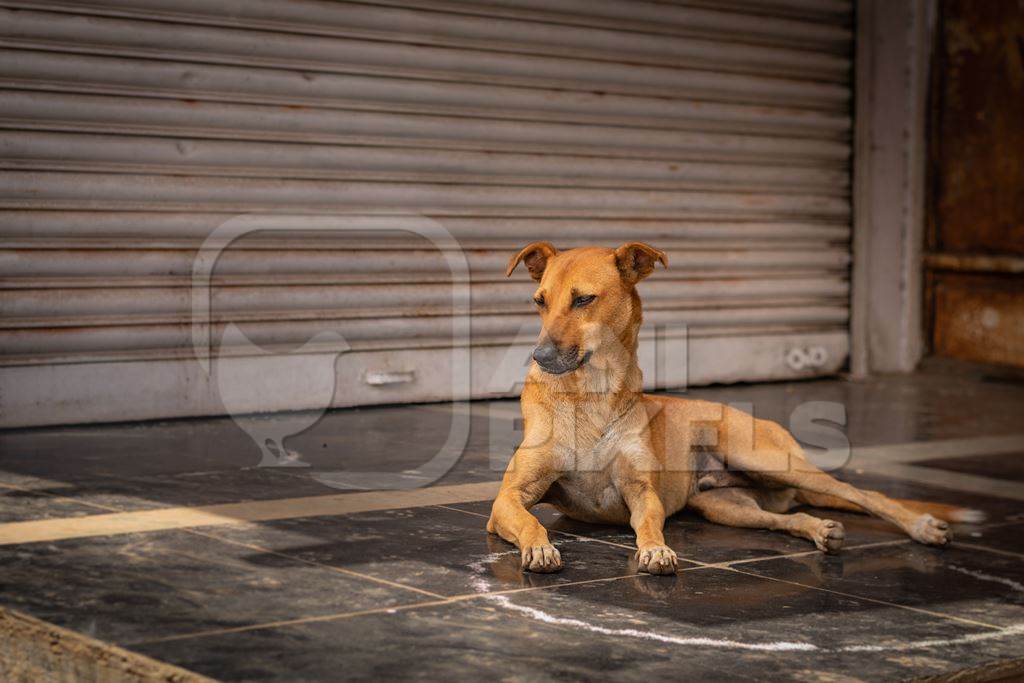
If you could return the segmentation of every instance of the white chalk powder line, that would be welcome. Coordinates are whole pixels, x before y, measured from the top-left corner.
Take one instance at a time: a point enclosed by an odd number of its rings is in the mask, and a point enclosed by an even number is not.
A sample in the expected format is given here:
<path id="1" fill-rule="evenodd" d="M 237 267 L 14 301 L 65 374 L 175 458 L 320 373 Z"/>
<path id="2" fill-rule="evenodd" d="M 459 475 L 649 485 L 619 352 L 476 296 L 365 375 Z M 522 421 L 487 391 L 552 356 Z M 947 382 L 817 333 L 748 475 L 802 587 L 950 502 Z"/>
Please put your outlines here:
<path id="1" fill-rule="evenodd" d="M 992 575 L 976 570 L 972 570 L 954 565 L 947 565 L 949 569 L 972 577 L 980 580 L 998 583 L 1005 585 L 1018 592 L 1024 592 L 1024 584 L 1007 578 Z"/>
<path id="2" fill-rule="evenodd" d="M 855 645 L 832 648 L 822 648 L 812 643 L 791 641 L 778 641 L 762 643 L 749 643 L 725 639 L 674 636 L 635 629 L 609 628 L 592 624 L 581 620 L 554 616 L 538 609 L 516 604 L 503 595 L 485 596 L 504 608 L 515 611 L 547 624 L 573 627 L 602 635 L 627 637 L 679 645 L 696 645 L 720 648 L 776 652 L 795 651 L 846 652 L 868 652 L 903 651 L 978 642 L 1024 634 L 1024 624 L 1015 624 L 993 631 L 969 634 L 950 638 L 939 638 L 881 645 Z"/>
<path id="3" fill-rule="evenodd" d="M 713 647 L 767 651 L 818 650 L 817 646 L 807 643 L 781 641 L 768 643 L 750 643 L 701 637 L 681 637 L 659 634 L 654 632 L 629 629 L 608 628 L 588 623 L 581 620 L 553 616 L 541 610 L 513 603 L 504 595 L 485 596 L 504 608 L 519 612 L 539 621 L 554 625 L 570 626 L 604 635 L 629 637 L 680 645 L 701 645 Z"/>
<path id="4" fill-rule="evenodd" d="M 865 652 L 902 651 L 971 643 L 1024 634 L 1024 624 L 1013 624 L 996 630 L 942 639 L 938 638 L 882 645 L 854 645 L 835 648 L 822 648 L 812 643 L 792 641 L 777 641 L 762 643 L 750 643 L 725 639 L 675 636 L 629 628 L 611 628 L 595 625 L 582 620 L 555 616 L 538 609 L 513 603 L 506 595 L 485 595 L 484 597 L 505 609 L 518 612 L 538 621 L 552 625 L 567 626 L 607 636 L 617 636 L 647 640 L 677 645 L 694 645 L 730 649 L 776 652 L 795 651 Z M 950 565 L 950 569 L 984 580 L 1003 584 L 1024 593 L 1024 585 L 1009 579 Z M 478 576 L 485 572 L 485 565 L 494 563 L 504 556 L 518 552 L 514 550 L 498 553 L 493 553 L 473 563 L 471 567 Z M 477 591 L 486 592 L 488 588 L 481 576 L 476 583 Z"/>
<path id="5" fill-rule="evenodd" d="M 1019 624 L 1013 624 L 993 631 L 969 634 L 947 639 L 929 639 L 889 645 L 858 645 L 836 648 L 835 651 L 850 652 L 869 652 L 900 651 L 965 644 L 1024 634 L 1024 623 Z"/>

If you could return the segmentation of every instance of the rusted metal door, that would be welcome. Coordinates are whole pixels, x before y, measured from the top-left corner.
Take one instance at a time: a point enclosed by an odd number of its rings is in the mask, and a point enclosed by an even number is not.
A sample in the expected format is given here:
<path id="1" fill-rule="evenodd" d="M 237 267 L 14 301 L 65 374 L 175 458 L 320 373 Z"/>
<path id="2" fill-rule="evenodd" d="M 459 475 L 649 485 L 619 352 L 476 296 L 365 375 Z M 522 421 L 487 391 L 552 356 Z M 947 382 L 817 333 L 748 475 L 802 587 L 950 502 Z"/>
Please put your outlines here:
<path id="1" fill-rule="evenodd" d="M 941 2 L 941 22 L 934 94 L 934 121 L 931 145 L 932 189 L 930 244 L 927 260 L 934 351 L 940 355 L 1024 367 L 1024 4 L 1013 0 L 985 2 L 955 1 Z"/>
<path id="2" fill-rule="evenodd" d="M 194 358 L 193 278 L 204 240 L 240 215 L 339 216 L 360 232 L 271 228 L 233 241 L 215 263 L 208 335 L 241 377 L 265 377 L 270 349 L 311 354 L 347 349 L 335 366 L 326 359 L 316 372 L 338 376 L 332 406 L 446 399 L 454 318 L 445 253 L 402 229 L 410 216 L 439 224 L 459 242 L 467 258 L 472 297 L 472 397 L 513 395 L 536 328 L 526 275 L 503 278 L 507 255 L 529 241 L 548 238 L 559 247 L 644 240 L 667 250 L 671 267 L 643 284 L 648 322 L 686 336 L 685 356 L 665 374 L 648 373 L 649 385 L 792 378 L 833 373 L 847 360 L 850 205 L 851 7 L 845 0 L 734 0 L 721 7 L 630 0 L 372 0 L 368 2 L 152 0 L 85 0 L 73 3 L 0 1 L 0 146 L 5 170 L 1 179 L 0 406 L 4 426 L 224 413 L 228 407 L 207 369 Z M 252 411 L 319 408 L 301 382 L 254 389 L 243 408 Z M 323 333 L 336 333 L 329 344 L 308 346 Z"/>

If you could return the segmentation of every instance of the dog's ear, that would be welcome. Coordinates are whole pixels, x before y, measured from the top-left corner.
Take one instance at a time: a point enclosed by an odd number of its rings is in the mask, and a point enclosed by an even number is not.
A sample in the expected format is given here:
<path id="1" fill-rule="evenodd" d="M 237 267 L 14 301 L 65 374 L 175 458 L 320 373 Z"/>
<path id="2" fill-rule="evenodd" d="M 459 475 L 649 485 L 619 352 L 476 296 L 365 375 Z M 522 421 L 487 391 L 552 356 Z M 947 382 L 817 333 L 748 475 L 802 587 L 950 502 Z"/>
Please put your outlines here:
<path id="1" fill-rule="evenodd" d="M 520 261 L 524 262 L 532 278 L 540 282 L 548 260 L 558 253 L 554 246 L 547 242 L 534 242 L 510 258 L 507 267 L 506 276 L 510 276 Z"/>
<path id="2" fill-rule="evenodd" d="M 656 263 L 660 262 L 666 268 L 668 264 L 666 254 L 662 251 L 643 243 L 633 242 L 624 244 L 615 250 L 615 257 L 617 266 L 624 280 L 632 284 L 639 282 L 653 272 Z"/>

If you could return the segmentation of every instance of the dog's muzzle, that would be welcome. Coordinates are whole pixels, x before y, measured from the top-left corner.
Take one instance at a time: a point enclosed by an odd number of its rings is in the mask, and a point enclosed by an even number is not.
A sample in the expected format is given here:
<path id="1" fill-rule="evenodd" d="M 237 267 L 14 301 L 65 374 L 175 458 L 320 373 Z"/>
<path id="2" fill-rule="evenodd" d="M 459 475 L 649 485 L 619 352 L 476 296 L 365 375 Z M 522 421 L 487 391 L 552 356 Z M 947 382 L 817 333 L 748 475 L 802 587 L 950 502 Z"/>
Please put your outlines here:
<path id="1" fill-rule="evenodd" d="M 580 357 L 578 346 L 574 346 L 561 351 L 553 342 L 544 342 L 536 347 L 533 353 L 533 358 L 544 372 L 555 375 L 560 375 L 576 370 L 588 361 L 591 355 L 589 351 Z"/>

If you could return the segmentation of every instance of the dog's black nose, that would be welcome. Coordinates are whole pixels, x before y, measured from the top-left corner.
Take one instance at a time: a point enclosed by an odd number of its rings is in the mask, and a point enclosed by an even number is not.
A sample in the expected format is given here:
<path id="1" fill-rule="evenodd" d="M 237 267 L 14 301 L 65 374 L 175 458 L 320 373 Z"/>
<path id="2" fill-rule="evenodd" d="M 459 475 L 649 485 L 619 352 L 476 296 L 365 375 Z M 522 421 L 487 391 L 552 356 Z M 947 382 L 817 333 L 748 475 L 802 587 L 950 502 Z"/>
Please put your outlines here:
<path id="1" fill-rule="evenodd" d="M 552 342 L 546 342 L 536 347 L 533 353 L 534 360 L 543 365 L 548 365 L 552 363 L 558 358 L 559 354 L 557 347 Z"/>

